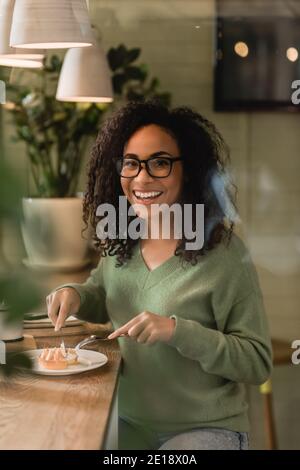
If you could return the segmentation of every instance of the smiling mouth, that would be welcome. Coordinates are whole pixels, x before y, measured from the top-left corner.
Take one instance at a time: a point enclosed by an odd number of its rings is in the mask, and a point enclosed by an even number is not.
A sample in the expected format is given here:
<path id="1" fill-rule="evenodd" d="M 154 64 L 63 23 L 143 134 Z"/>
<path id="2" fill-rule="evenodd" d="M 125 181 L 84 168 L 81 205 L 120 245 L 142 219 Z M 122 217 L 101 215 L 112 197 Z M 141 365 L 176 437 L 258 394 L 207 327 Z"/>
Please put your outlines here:
<path id="1" fill-rule="evenodd" d="M 148 200 L 152 200 L 158 198 L 164 192 L 160 191 L 150 191 L 146 192 L 142 191 L 135 191 L 134 189 L 133 193 L 136 198 L 137 199 L 143 201 Z"/>

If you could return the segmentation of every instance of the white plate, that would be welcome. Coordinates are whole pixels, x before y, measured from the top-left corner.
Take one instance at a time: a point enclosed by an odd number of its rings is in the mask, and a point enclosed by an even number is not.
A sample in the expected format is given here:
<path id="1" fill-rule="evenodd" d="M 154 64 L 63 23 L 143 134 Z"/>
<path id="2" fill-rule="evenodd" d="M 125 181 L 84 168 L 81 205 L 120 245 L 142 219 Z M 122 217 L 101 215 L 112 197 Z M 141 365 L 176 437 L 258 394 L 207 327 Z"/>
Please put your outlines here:
<path id="1" fill-rule="evenodd" d="M 102 366 L 108 362 L 108 357 L 104 354 L 96 351 L 90 350 L 81 349 L 77 352 L 78 356 L 93 362 L 91 365 L 86 365 L 80 364 L 68 366 L 66 369 L 60 370 L 51 370 L 43 368 L 38 362 L 38 358 L 43 350 L 41 349 L 32 350 L 26 351 L 26 353 L 33 361 L 33 365 L 32 372 L 42 375 L 55 376 L 61 376 L 77 374 L 88 371 L 98 368 Z"/>

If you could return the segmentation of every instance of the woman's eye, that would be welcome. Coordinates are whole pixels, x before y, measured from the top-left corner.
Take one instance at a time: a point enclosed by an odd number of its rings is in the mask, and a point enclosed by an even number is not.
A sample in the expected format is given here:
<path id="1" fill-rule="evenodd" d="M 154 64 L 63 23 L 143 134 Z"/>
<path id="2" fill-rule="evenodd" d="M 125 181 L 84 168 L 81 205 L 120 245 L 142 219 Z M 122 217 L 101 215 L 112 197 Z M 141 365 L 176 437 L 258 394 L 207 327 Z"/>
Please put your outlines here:
<path id="1" fill-rule="evenodd" d="M 169 164 L 168 160 L 164 159 L 158 159 L 153 162 L 156 167 L 165 167 L 169 165 Z"/>
<path id="2" fill-rule="evenodd" d="M 123 163 L 123 167 L 128 168 L 136 168 L 138 164 L 137 163 L 136 161 L 132 160 L 125 160 Z"/>

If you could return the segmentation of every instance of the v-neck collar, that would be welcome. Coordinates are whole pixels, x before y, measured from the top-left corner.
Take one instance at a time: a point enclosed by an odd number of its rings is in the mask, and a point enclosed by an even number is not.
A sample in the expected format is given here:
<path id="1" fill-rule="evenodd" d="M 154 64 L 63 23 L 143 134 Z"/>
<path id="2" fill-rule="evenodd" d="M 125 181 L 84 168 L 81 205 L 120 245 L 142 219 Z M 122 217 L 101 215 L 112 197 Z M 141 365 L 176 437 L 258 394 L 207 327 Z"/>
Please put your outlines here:
<path id="1" fill-rule="evenodd" d="M 133 259 L 134 257 L 135 266 L 137 277 L 137 281 L 140 288 L 145 289 L 152 287 L 162 281 L 176 270 L 181 266 L 179 257 L 174 255 L 170 257 L 154 269 L 150 270 L 146 264 L 141 251 L 140 240 L 134 247 Z"/>

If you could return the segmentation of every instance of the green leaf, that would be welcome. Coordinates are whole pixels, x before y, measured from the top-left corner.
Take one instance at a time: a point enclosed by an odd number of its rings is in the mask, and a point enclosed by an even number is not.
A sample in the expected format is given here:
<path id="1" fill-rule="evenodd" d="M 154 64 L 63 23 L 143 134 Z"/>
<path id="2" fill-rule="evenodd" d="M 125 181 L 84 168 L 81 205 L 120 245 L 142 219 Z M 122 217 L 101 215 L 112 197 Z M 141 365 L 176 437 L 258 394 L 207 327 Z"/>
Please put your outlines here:
<path id="1" fill-rule="evenodd" d="M 143 71 L 146 76 L 148 76 L 149 72 L 149 68 L 147 64 L 143 63 L 139 65 L 139 68 Z"/>
<path id="2" fill-rule="evenodd" d="M 9 315 L 8 322 L 14 322 L 18 318 L 23 317 L 25 313 L 33 309 L 40 302 L 40 295 L 36 286 L 28 279 L 28 275 L 20 273 L 15 273 L 0 277 L 0 298 L 4 299 L 9 308 Z"/>
<path id="3" fill-rule="evenodd" d="M 162 104 L 168 107 L 171 105 L 171 94 L 167 92 L 163 93 L 158 93 L 154 95 L 155 98 L 159 100 Z"/>
<path id="4" fill-rule="evenodd" d="M 54 122 L 59 122 L 65 120 L 67 116 L 65 112 L 56 112 L 58 113 L 53 113 L 53 114 L 52 118 Z"/>
<path id="5" fill-rule="evenodd" d="M 116 94 L 122 94 L 123 87 L 127 81 L 127 78 L 125 74 L 123 73 L 116 73 L 112 78 L 113 89 Z"/>
<path id="6" fill-rule="evenodd" d="M 127 63 L 129 64 L 133 62 L 140 56 L 141 50 L 140 48 L 132 48 L 134 49 L 130 49 L 127 53 Z"/>
<path id="7" fill-rule="evenodd" d="M 57 55 L 53 55 L 50 60 L 51 66 L 53 71 L 59 72 L 61 68 L 62 64 L 62 62 L 58 56 Z"/>
<path id="8" fill-rule="evenodd" d="M 126 67 L 125 72 L 126 78 L 129 80 L 137 80 L 142 82 L 144 81 L 146 77 L 145 72 L 138 67 L 131 66 L 127 66 L 129 67 Z"/>
<path id="9" fill-rule="evenodd" d="M 159 87 L 160 83 L 158 79 L 158 77 L 157 79 L 156 77 L 152 79 L 150 83 L 149 90 L 149 91 L 153 92 Z"/>
<path id="10" fill-rule="evenodd" d="M 23 126 L 18 129 L 18 133 L 19 137 L 29 143 L 32 142 L 33 139 L 32 134 L 28 126 Z"/>
<path id="11" fill-rule="evenodd" d="M 126 95 L 127 100 L 132 101 L 142 101 L 144 97 L 145 96 L 141 93 L 136 92 L 135 90 L 129 89 Z"/>
<path id="12" fill-rule="evenodd" d="M 125 46 L 123 45 L 119 45 L 118 48 L 111 48 L 108 52 L 107 56 L 109 64 L 110 67 L 112 71 L 116 71 L 117 69 L 122 67 L 126 65 L 127 63 L 127 50 Z"/>
<path id="13" fill-rule="evenodd" d="M 118 66 L 116 55 L 116 51 L 114 48 L 110 48 L 107 54 L 107 58 L 110 69 L 113 71 L 117 70 Z"/>

